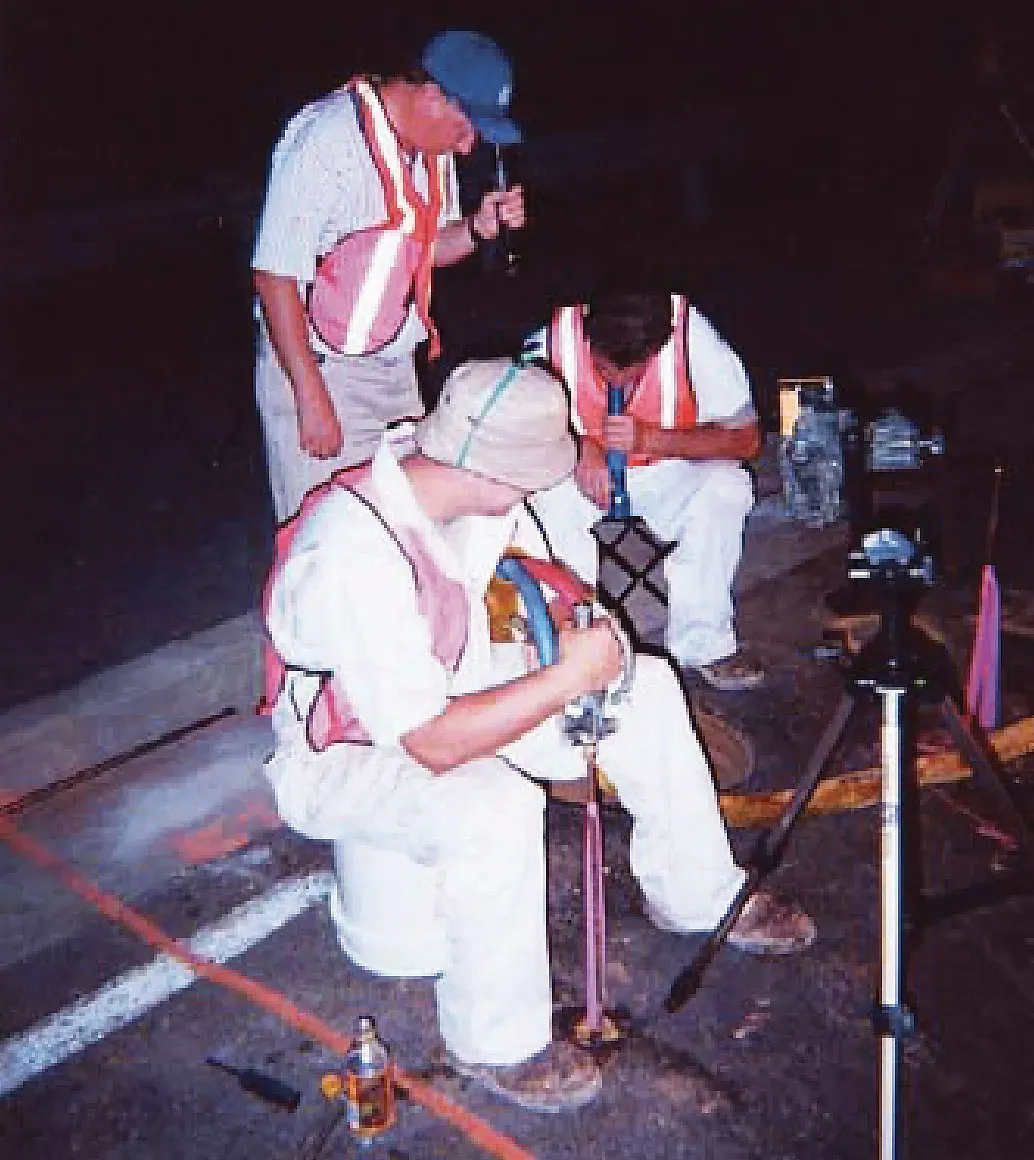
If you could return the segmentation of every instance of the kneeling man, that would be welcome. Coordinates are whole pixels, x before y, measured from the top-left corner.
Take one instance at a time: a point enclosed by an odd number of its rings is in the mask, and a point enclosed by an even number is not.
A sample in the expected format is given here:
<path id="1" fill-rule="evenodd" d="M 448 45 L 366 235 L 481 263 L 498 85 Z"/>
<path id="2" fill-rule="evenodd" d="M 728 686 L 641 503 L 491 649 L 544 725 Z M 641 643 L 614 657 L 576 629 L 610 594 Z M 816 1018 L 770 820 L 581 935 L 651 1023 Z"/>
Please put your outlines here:
<path id="1" fill-rule="evenodd" d="M 484 591 L 517 525 L 515 510 L 524 498 L 571 475 L 576 457 L 564 388 L 548 371 L 497 360 L 466 364 L 450 375 L 436 410 L 409 430 L 388 432 L 371 463 L 342 472 L 309 496 L 298 517 L 283 528 L 266 596 L 266 622 L 273 651 L 269 692 L 277 745 L 267 769 L 284 820 L 303 835 L 335 842 L 339 886 L 331 906 L 343 947 L 359 965 L 383 974 L 434 975 L 440 1031 L 457 1069 L 503 1097 L 530 1109 L 554 1112 L 586 1103 L 601 1087 L 596 1064 L 569 1044 L 551 1041 L 551 986 L 546 933 L 544 793 L 532 780 L 582 777 L 582 757 L 563 738 L 557 718 L 570 701 L 617 680 L 623 652 L 607 619 L 561 633 L 558 662 L 546 668 L 529 664 L 523 646 L 490 645 Z M 721 918 L 744 877 L 732 856 L 709 773 L 674 673 L 663 661 L 642 657 L 616 732 L 599 745 L 600 762 L 634 820 L 630 863 L 655 921 L 674 930 L 705 931 Z M 808 918 L 759 894 L 747 909 L 730 941 L 754 952 L 793 951 L 811 942 L 815 928 Z"/>

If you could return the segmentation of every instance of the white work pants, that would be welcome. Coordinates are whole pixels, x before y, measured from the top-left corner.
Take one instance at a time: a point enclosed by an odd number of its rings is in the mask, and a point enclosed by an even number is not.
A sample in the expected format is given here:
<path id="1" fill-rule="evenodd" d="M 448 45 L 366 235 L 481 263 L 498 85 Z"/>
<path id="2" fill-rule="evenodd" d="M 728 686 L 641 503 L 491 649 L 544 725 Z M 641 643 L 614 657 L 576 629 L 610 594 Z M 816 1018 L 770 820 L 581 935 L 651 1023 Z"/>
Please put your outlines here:
<path id="1" fill-rule="evenodd" d="M 284 820 L 304 834 L 337 842 L 340 854 L 356 843 L 392 853 L 434 881 L 426 907 L 432 912 L 393 926 L 379 907 L 380 930 L 369 930 L 369 943 L 381 953 L 392 936 L 411 954 L 412 927 L 422 925 L 427 943 L 427 973 L 437 973 L 436 990 L 440 1030 L 447 1046 L 466 1061 L 500 1065 L 525 1060 L 550 1042 L 551 992 L 546 931 L 545 865 L 542 791 L 501 757 L 476 761 L 435 777 L 397 748 L 338 746 L 314 755 L 281 728 L 281 742 L 266 768 Z M 638 662 L 631 700 L 618 709 L 619 728 L 599 745 L 599 761 L 632 816 L 631 867 L 648 901 L 686 929 L 709 929 L 720 919 L 743 879 L 732 857 L 711 777 L 688 716 L 679 682 L 666 662 L 643 656 Z M 583 768 L 560 733 L 559 722 L 552 718 L 505 751 L 510 760 L 537 778 L 571 778 Z M 493 682 L 513 676 L 519 651 L 501 648 Z M 375 962 L 363 962 L 363 933 L 352 926 L 343 943 L 359 964 L 378 969 Z M 379 873 L 365 888 L 391 898 Z M 342 882 L 344 895 L 362 895 L 364 882 Z"/>
<path id="2" fill-rule="evenodd" d="M 668 651 L 680 665 L 700 666 L 732 655 L 737 649 L 731 589 L 742 551 L 744 521 L 753 504 L 753 486 L 749 473 L 735 463 L 720 461 L 702 462 L 666 460 L 648 466 L 629 468 L 627 476 L 633 514 L 641 516 L 660 539 L 675 541 L 677 546 L 663 564 L 668 587 L 669 612 L 666 639 Z M 589 529 L 604 514 L 582 494 L 572 479 L 536 495 L 531 502 L 543 521 L 555 555 L 591 584 L 597 581 L 597 544 Z"/>
<path id="3" fill-rule="evenodd" d="M 296 512 L 307 491 L 328 479 L 337 470 L 371 459 L 388 424 L 409 417 L 418 418 L 424 413 L 412 354 L 389 359 L 377 355 L 327 358 L 319 367 L 343 431 L 343 445 L 339 455 L 324 459 L 314 457 L 300 448 L 297 412 L 293 390 L 266 338 L 260 338 L 255 377 L 256 401 L 262 425 L 276 521 L 281 523 Z"/>

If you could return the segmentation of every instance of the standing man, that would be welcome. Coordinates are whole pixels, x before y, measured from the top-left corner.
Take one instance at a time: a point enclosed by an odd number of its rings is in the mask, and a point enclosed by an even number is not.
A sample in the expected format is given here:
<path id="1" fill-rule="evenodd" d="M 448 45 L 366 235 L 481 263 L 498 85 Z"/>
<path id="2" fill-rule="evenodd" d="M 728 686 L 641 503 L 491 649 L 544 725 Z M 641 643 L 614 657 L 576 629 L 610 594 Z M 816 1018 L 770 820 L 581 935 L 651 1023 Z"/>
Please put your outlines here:
<path id="1" fill-rule="evenodd" d="M 479 241 L 496 237 L 501 224 L 517 229 L 525 222 L 521 187 L 486 193 L 476 213 L 460 217 L 454 158 L 469 153 L 479 137 L 503 145 L 520 141 L 520 131 L 507 115 L 512 91 L 511 64 L 493 40 L 472 31 L 446 31 L 433 38 L 421 53 L 418 68 L 391 77 L 356 77 L 340 89 L 304 108 L 290 121 L 275 150 L 252 265 L 261 314 L 255 391 L 263 429 L 277 522 L 295 513 L 305 493 L 339 468 L 369 459 L 389 423 L 423 414 L 413 353 L 425 338 L 437 354 L 437 337 L 430 314 L 432 266 L 452 264 L 473 252 Z"/>
<path id="2" fill-rule="evenodd" d="M 277 746 L 266 767 L 284 821 L 310 838 L 333 841 L 338 874 L 331 909 L 342 947 L 359 965 L 381 974 L 435 976 L 439 1028 L 457 1069 L 502 1097 L 531 1110 L 555 1112 L 580 1106 L 597 1094 L 602 1080 L 591 1058 L 552 1038 L 550 970 L 547 941 L 542 790 L 521 772 L 543 779 L 577 779 L 585 773 L 582 755 L 562 736 L 558 716 L 567 704 L 618 679 L 625 657 L 607 618 L 560 634 L 559 661 L 546 667 L 531 666 L 522 645 L 491 645 L 484 591 L 516 527 L 515 505 L 536 489 L 555 485 L 572 471 L 576 457 L 564 388 L 549 372 L 500 359 L 461 365 L 447 379 L 437 406 L 408 437 L 404 428 L 386 432 L 372 463 L 339 474 L 308 497 L 298 518 L 283 526 L 264 606 L 272 653 L 267 689 Z M 629 701 L 615 708 L 618 729 L 599 743 L 600 761 L 634 819 L 630 861 L 654 922 L 671 931 L 706 931 L 722 917 L 744 878 L 729 846 L 709 772 L 671 667 L 646 656 L 637 664 Z M 759 892 L 729 935 L 732 944 L 752 953 L 788 953 L 808 946 L 816 934 L 809 917 Z"/>
<path id="3" fill-rule="evenodd" d="M 677 544 L 664 563 L 669 605 L 666 645 L 678 665 L 695 670 L 708 685 L 726 692 L 754 688 L 763 681 L 763 671 L 738 650 L 731 588 L 741 555 L 743 526 L 753 502 L 753 482 L 741 462 L 756 457 L 760 443 L 759 427 L 743 363 L 707 320 L 679 294 L 618 290 L 600 291 L 586 304 L 557 309 L 547 333 L 532 341 L 566 383 L 571 395 L 574 424 L 581 440 L 575 477 L 535 497 L 533 505 L 548 535 L 553 552 L 592 584 L 596 582 L 597 544 L 589 529 L 608 508 L 610 488 L 606 450 L 624 451 L 628 458 L 627 482 L 633 514 L 641 516 L 660 538 Z M 607 416 L 607 384 L 623 388 L 624 414 Z"/>

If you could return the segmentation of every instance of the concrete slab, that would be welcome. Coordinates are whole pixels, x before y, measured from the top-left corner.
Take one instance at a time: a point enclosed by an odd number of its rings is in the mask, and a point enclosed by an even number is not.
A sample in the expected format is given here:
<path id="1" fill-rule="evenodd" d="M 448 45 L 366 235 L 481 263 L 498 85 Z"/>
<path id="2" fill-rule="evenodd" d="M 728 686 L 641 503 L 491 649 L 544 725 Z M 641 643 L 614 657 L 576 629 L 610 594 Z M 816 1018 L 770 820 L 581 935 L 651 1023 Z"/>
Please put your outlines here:
<path id="1" fill-rule="evenodd" d="M 135 660 L 99 673 L 73 688 L 20 706 L 0 716 L 0 803 L 54 783 L 228 708 L 247 714 L 255 705 L 260 687 L 259 666 L 261 632 L 257 613 L 252 612 L 227 621 L 209 630 L 173 642 Z"/>
<path id="2" fill-rule="evenodd" d="M 280 826 L 260 765 L 273 744 L 267 721 L 248 716 L 225 719 L 162 749 L 119 766 L 98 779 L 61 794 L 39 806 L 13 816 L 17 827 L 45 844 L 102 887 L 130 900 L 144 896 L 191 866 L 210 861 L 248 844 L 255 836 Z M 30 869 L 5 847 L 0 847 L 0 967 L 33 956 L 55 942 L 74 936 L 91 917 L 88 907 L 52 878 Z"/>

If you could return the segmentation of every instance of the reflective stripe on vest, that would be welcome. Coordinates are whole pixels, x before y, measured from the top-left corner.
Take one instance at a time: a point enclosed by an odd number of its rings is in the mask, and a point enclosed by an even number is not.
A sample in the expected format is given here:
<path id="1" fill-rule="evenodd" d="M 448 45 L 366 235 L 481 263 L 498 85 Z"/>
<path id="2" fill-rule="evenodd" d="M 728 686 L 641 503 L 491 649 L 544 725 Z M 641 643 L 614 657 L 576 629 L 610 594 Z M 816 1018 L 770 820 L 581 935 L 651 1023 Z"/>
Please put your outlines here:
<path id="1" fill-rule="evenodd" d="M 683 296 L 674 293 L 671 297 L 673 328 L 672 335 L 650 363 L 633 397 L 630 411 L 643 421 L 655 423 L 665 429 L 688 428 L 695 424 L 696 406 L 689 375 L 689 354 L 686 322 L 689 305 Z M 583 332 L 584 306 L 567 306 L 556 311 L 550 333 L 550 355 L 553 366 L 567 384 L 571 397 L 572 422 L 577 432 L 584 433 L 586 426 L 597 427 L 606 411 L 606 386 L 592 364 L 590 345 Z"/>
<path id="2" fill-rule="evenodd" d="M 685 311 L 684 301 L 677 295 L 672 294 L 671 298 L 672 312 L 672 335 L 657 356 L 661 388 L 661 409 L 660 424 L 662 428 L 671 429 L 675 426 L 677 394 L 679 387 L 676 353 L 680 343 L 676 338 L 682 327 L 684 335 Z M 683 379 L 688 379 L 688 358 L 682 361 Z"/>
<path id="3" fill-rule="evenodd" d="M 559 373 L 567 385 L 571 400 L 571 415 L 574 428 L 578 434 L 584 434 L 584 428 L 577 407 L 577 386 L 579 378 L 579 361 L 584 343 L 581 332 L 582 307 L 578 306 L 561 307 L 556 314 L 553 329 L 557 340 L 552 344 L 554 369 Z"/>
<path id="4" fill-rule="evenodd" d="M 282 570 L 297 532 L 314 508 L 336 486 L 348 491 L 377 517 L 411 567 L 416 591 L 418 612 L 427 625 L 433 655 L 449 671 L 454 673 L 465 650 L 469 623 L 469 602 L 463 585 L 447 577 L 415 534 L 407 529 L 390 524 L 371 499 L 371 466 L 365 464 L 339 471 L 330 480 L 308 492 L 298 513 L 277 529 L 273 564 L 262 594 L 263 619 L 267 622 L 274 584 Z M 263 643 L 263 693 L 258 712 L 270 714 L 292 673 L 303 673 L 319 678 L 318 690 L 305 710 L 304 729 L 307 745 L 316 753 L 338 743 L 369 744 L 371 739 L 332 672 L 311 672 L 290 665 L 278 654 L 268 634 Z"/>
<path id="5" fill-rule="evenodd" d="M 429 315 L 434 247 L 438 231 L 438 220 L 443 203 L 453 208 L 458 200 L 452 158 L 434 154 L 423 158 L 427 173 L 428 200 L 419 195 L 389 119 L 371 83 L 359 77 L 347 86 L 356 99 L 361 127 L 383 189 L 387 216 L 384 224 L 344 236 L 319 262 L 310 297 L 309 310 L 314 328 L 327 345 L 345 355 L 367 355 L 386 345 L 400 330 L 407 315 L 411 296 L 430 337 L 432 358 L 439 352 L 438 334 Z"/>

